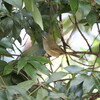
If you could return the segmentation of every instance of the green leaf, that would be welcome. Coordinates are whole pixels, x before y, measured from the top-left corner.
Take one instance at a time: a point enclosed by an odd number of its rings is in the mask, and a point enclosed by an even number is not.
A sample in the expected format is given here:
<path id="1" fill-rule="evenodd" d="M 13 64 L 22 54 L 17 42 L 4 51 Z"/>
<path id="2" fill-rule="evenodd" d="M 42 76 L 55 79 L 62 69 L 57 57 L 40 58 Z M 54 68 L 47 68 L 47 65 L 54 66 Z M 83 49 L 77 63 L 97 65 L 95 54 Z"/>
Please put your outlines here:
<path id="1" fill-rule="evenodd" d="M 99 52 L 100 50 L 99 46 L 100 42 L 99 40 L 95 40 L 93 43 L 92 47 L 92 51 L 95 52 Z"/>
<path id="2" fill-rule="evenodd" d="M 13 70 L 13 65 L 9 64 L 5 66 L 4 70 L 3 75 L 7 75 L 11 73 Z"/>
<path id="3" fill-rule="evenodd" d="M 0 88 L 0 100 L 7 100 L 5 92 L 5 90 L 1 90 Z"/>
<path id="4" fill-rule="evenodd" d="M 49 76 L 49 71 L 46 66 L 43 65 L 36 61 L 29 61 L 29 63 L 33 65 L 36 69 L 48 76 Z"/>
<path id="5" fill-rule="evenodd" d="M 83 85 L 83 90 L 87 93 L 91 91 L 95 85 L 95 81 L 93 76 L 89 76 L 85 78 Z"/>
<path id="6" fill-rule="evenodd" d="M 81 12 L 83 16 L 87 16 L 89 13 L 91 9 L 91 7 L 90 3 L 82 1 L 79 3 L 79 9 Z"/>
<path id="7" fill-rule="evenodd" d="M 56 93 L 50 92 L 50 97 L 53 98 L 57 99 L 58 98 L 67 98 L 65 94 L 63 93 Z"/>
<path id="8" fill-rule="evenodd" d="M 12 44 L 14 43 L 12 43 L 10 38 L 3 38 L 0 42 L 0 46 L 7 48 L 9 48 L 13 49 L 13 48 Z"/>
<path id="9" fill-rule="evenodd" d="M 37 93 L 37 95 L 36 100 L 47 100 L 45 99 L 48 95 L 48 91 L 42 88 L 40 88 Z"/>
<path id="10" fill-rule="evenodd" d="M 21 9 L 22 7 L 22 2 L 23 4 L 22 0 L 3 0 L 6 2 L 16 7 Z"/>
<path id="11" fill-rule="evenodd" d="M 26 64 L 24 68 L 24 69 L 28 76 L 29 75 L 34 81 L 36 77 L 36 69 L 33 68 L 32 65 L 28 64 Z"/>
<path id="12" fill-rule="evenodd" d="M 8 11 L 11 13 L 12 9 L 12 5 L 6 2 L 4 2 L 4 4 Z"/>
<path id="13" fill-rule="evenodd" d="M 18 95 L 18 94 L 22 96 L 24 99 L 25 100 L 31 100 L 31 98 L 30 98 L 24 88 L 23 90 L 20 86 L 20 88 L 17 86 L 8 86 L 7 89 L 6 93 L 7 99 L 8 100 L 13 100 L 14 95 Z"/>
<path id="14" fill-rule="evenodd" d="M 100 5 L 100 0 L 93 0 L 99 5 Z"/>
<path id="15" fill-rule="evenodd" d="M 81 83 L 70 87 L 68 91 L 67 96 L 68 96 L 70 100 L 81 100 L 82 99 L 83 91 L 83 82 L 81 82 Z"/>
<path id="16" fill-rule="evenodd" d="M 89 77 L 88 76 L 84 74 L 83 74 L 81 75 L 80 75 L 76 77 L 71 81 L 70 86 L 71 87 L 79 84 L 83 82 L 84 82 L 85 78 Z"/>
<path id="17" fill-rule="evenodd" d="M 34 4 L 32 0 L 24 0 L 26 9 L 31 13 L 35 21 L 41 28 L 43 31 L 43 26 L 42 17 L 39 10 L 35 4 Z"/>
<path id="18" fill-rule="evenodd" d="M 62 78 L 68 74 L 65 72 L 55 72 L 57 73 L 53 73 L 47 81 L 47 83 L 52 83 L 50 82 L 56 81 Z"/>
<path id="19" fill-rule="evenodd" d="M 24 100 L 24 98 L 23 97 L 19 97 L 15 100 Z"/>
<path id="20" fill-rule="evenodd" d="M 93 11 L 91 11 L 87 16 L 86 18 L 89 24 L 92 25 L 97 22 L 97 14 Z"/>
<path id="21" fill-rule="evenodd" d="M 0 60 L 0 68 L 3 67 L 5 67 L 7 64 L 8 63 L 2 60 Z"/>
<path id="22" fill-rule="evenodd" d="M 12 57 L 12 55 L 5 49 L 0 47 L 0 55 L 2 55 Z"/>
<path id="23" fill-rule="evenodd" d="M 73 74 L 74 74 L 78 73 L 82 70 L 84 69 L 80 67 L 75 65 L 72 65 L 67 67 L 64 69 Z"/>
<path id="24" fill-rule="evenodd" d="M 27 64 L 27 59 L 25 58 L 21 58 L 18 62 L 18 66 L 17 64 L 18 70 L 18 74 L 20 70 L 24 68 L 23 67 Z"/>
<path id="25" fill-rule="evenodd" d="M 36 57 L 31 57 L 33 56 L 29 57 L 29 60 L 33 60 L 38 61 L 43 63 L 47 63 L 52 64 L 50 60 L 45 57 L 40 56 Z"/>
<path id="26" fill-rule="evenodd" d="M 69 2 L 72 12 L 75 14 L 78 9 L 79 5 L 79 0 L 69 0 Z"/>
<path id="27" fill-rule="evenodd" d="M 32 80 L 27 80 L 29 81 L 25 81 L 18 84 L 18 87 L 25 89 L 27 91 L 36 83 Z"/>

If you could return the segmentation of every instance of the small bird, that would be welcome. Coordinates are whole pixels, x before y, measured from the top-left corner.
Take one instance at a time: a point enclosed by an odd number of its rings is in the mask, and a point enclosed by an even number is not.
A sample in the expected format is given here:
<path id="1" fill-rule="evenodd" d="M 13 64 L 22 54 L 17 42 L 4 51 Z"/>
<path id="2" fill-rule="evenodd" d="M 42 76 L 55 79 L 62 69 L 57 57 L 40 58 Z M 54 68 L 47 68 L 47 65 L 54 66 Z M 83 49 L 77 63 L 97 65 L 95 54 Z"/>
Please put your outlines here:
<path id="1" fill-rule="evenodd" d="M 44 35 L 43 36 L 43 45 L 44 49 L 48 55 L 49 54 L 51 56 L 59 57 L 60 55 L 67 54 L 74 56 L 78 57 L 76 56 L 78 55 L 73 55 L 73 53 L 69 52 L 70 53 L 65 52 L 62 48 L 59 47 L 53 39 L 49 37 L 50 36 L 46 34 Z"/>
<path id="2" fill-rule="evenodd" d="M 54 40 L 47 35 L 45 35 L 47 34 L 43 35 L 43 46 L 45 51 L 51 56 L 60 57 L 58 56 L 62 55 L 66 53 L 58 46 Z"/>

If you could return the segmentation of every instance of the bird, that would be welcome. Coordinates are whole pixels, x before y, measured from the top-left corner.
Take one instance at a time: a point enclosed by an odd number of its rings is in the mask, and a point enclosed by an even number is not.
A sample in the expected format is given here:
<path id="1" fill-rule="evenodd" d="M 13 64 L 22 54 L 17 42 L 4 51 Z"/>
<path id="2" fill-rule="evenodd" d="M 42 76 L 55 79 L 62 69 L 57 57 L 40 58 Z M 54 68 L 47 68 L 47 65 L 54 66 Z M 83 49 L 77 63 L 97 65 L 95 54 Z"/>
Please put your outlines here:
<path id="1" fill-rule="evenodd" d="M 47 54 L 51 56 L 58 57 L 62 55 L 67 54 L 77 57 L 77 55 L 73 55 L 73 53 L 71 52 L 68 53 L 63 50 L 63 49 L 59 47 L 55 41 L 51 38 L 50 37 L 49 35 L 45 34 L 43 36 L 42 34 L 43 40 L 43 47 Z"/>

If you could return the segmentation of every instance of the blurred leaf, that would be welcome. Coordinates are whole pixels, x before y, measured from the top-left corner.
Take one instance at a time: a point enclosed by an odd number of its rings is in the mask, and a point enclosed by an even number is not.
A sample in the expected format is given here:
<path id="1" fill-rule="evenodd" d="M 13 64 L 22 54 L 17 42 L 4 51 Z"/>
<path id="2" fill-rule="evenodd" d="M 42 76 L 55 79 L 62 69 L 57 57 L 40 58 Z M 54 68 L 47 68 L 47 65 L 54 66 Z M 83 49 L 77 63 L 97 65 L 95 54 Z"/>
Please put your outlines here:
<path id="1" fill-rule="evenodd" d="M 1 76 L 3 72 L 5 67 L 7 64 L 8 63 L 2 60 L 0 60 L 0 74 Z"/>
<path id="2" fill-rule="evenodd" d="M 100 0 L 94 0 L 96 3 L 100 5 Z"/>
<path id="3" fill-rule="evenodd" d="M 88 23 L 91 25 L 92 25 L 97 22 L 97 14 L 93 11 L 89 12 L 89 13 L 86 18 Z"/>
<path id="4" fill-rule="evenodd" d="M 54 99 L 59 98 L 66 98 L 66 95 L 63 93 L 56 93 L 50 92 L 50 97 L 52 98 L 56 98 Z"/>
<path id="5" fill-rule="evenodd" d="M 100 67 L 100 57 L 98 57 L 96 61 L 96 64 L 97 62 Z"/>
<path id="6" fill-rule="evenodd" d="M 24 100 L 24 98 L 22 97 L 17 97 L 17 99 L 15 100 Z"/>
<path id="7" fill-rule="evenodd" d="M 23 66 L 24 68 L 27 63 L 27 59 L 25 58 L 21 58 L 18 62 L 17 69 L 18 67 L 18 74 L 20 70 L 23 69 Z"/>
<path id="8" fill-rule="evenodd" d="M 19 94 L 20 95 L 25 99 L 23 100 L 31 100 L 26 91 L 25 90 L 25 89 L 20 88 L 17 86 L 8 86 L 7 89 L 6 93 L 7 99 L 8 100 L 13 100 L 14 98 L 14 96 Z"/>
<path id="9" fill-rule="evenodd" d="M 0 55 L 2 55 L 12 57 L 12 55 L 5 49 L 0 47 Z"/>
<path id="10" fill-rule="evenodd" d="M 4 4 L 8 11 L 11 13 L 12 9 L 12 5 L 6 2 L 4 2 Z"/>
<path id="11" fill-rule="evenodd" d="M 12 43 L 13 44 L 10 39 L 11 38 L 3 38 L 0 42 L 0 46 L 4 46 L 2 47 L 13 49 Z"/>
<path id="12" fill-rule="evenodd" d="M 36 61 L 30 61 L 28 62 L 34 66 L 34 68 L 35 68 L 46 75 L 49 76 L 49 71 L 46 66 L 43 65 Z"/>
<path id="13" fill-rule="evenodd" d="M 95 83 L 96 87 L 98 90 L 99 92 L 100 90 L 100 73 L 96 73 L 94 76 Z"/>
<path id="14" fill-rule="evenodd" d="M 78 22 L 82 24 L 84 23 L 87 23 L 87 20 L 86 19 L 82 19 Z"/>
<path id="15" fill-rule="evenodd" d="M 72 12 L 75 14 L 78 9 L 79 5 L 79 0 L 69 0 L 69 2 Z"/>
<path id="16" fill-rule="evenodd" d="M 76 85 L 76 86 L 81 83 L 84 82 L 85 78 L 89 77 L 85 74 L 81 74 L 83 75 L 80 75 L 76 77 L 71 81 L 70 86 L 71 87 Z"/>
<path id="17" fill-rule="evenodd" d="M 75 65 L 72 65 L 67 67 L 64 69 L 73 74 L 74 74 L 78 73 L 82 70 L 84 69 L 80 67 Z"/>
<path id="18" fill-rule="evenodd" d="M 94 77 L 93 76 L 89 76 L 85 78 L 83 85 L 83 90 L 87 93 L 91 91 L 95 85 Z"/>
<path id="19" fill-rule="evenodd" d="M 37 93 L 36 100 L 46 100 L 48 99 L 44 99 L 48 96 L 48 91 L 42 88 L 40 88 Z"/>
<path id="20" fill-rule="evenodd" d="M 28 76 L 29 75 L 34 81 L 36 77 L 36 69 L 35 69 L 31 66 L 33 65 L 27 64 L 24 66 L 24 69 Z"/>
<path id="21" fill-rule="evenodd" d="M 16 7 L 21 9 L 22 7 L 22 0 L 3 0 L 6 2 Z"/>
<path id="22" fill-rule="evenodd" d="M 34 4 L 32 0 L 24 0 L 26 9 L 31 13 L 35 21 L 41 28 L 43 31 L 43 26 L 42 17 L 39 10 L 35 4 Z"/>
<path id="23" fill-rule="evenodd" d="M 39 47 L 39 46 L 40 45 L 36 44 L 30 47 L 30 48 L 26 50 L 22 53 L 22 57 L 31 56 L 33 55 L 36 56 L 38 55 Z"/>
<path id="24" fill-rule="evenodd" d="M 83 16 L 87 16 L 89 13 L 91 9 L 91 7 L 90 3 L 83 1 L 82 0 L 79 4 L 79 9 L 81 12 Z"/>
<path id="25" fill-rule="evenodd" d="M 5 90 L 0 89 L 0 100 L 7 100 L 5 92 Z"/>
<path id="26" fill-rule="evenodd" d="M 66 76 L 68 74 L 65 72 L 57 72 L 53 73 L 47 81 L 47 83 L 52 83 L 50 82 L 56 81 Z"/>
<path id="27" fill-rule="evenodd" d="M 17 85 L 19 88 L 23 88 L 24 89 L 27 91 L 33 86 L 35 82 L 33 80 L 30 80 L 22 82 Z"/>
<path id="28" fill-rule="evenodd" d="M 83 82 L 79 83 L 81 84 L 75 85 L 71 87 L 70 88 L 67 94 L 67 96 L 68 96 L 70 100 L 81 100 L 82 99 L 83 91 Z"/>
<path id="29" fill-rule="evenodd" d="M 95 52 L 99 52 L 100 50 L 99 46 L 100 42 L 99 40 L 95 40 L 93 43 L 92 47 L 92 51 Z"/>
<path id="30" fill-rule="evenodd" d="M 1 25 L 0 30 L 0 39 L 8 36 L 13 28 L 13 21 L 10 17 L 6 16 L 7 17 L 3 17 L 5 18 L 0 21 L 0 27 Z"/>
<path id="31" fill-rule="evenodd" d="M 35 60 L 39 62 L 52 64 L 50 60 L 45 57 L 42 56 L 32 57 L 33 56 L 29 57 L 29 60 Z"/>
<path id="32" fill-rule="evenodd" d="M 5 66 L 4 70 L 3 75 L 7 75 L 11 73 L 13 70 L 13 65 L 9 64 Z"/>

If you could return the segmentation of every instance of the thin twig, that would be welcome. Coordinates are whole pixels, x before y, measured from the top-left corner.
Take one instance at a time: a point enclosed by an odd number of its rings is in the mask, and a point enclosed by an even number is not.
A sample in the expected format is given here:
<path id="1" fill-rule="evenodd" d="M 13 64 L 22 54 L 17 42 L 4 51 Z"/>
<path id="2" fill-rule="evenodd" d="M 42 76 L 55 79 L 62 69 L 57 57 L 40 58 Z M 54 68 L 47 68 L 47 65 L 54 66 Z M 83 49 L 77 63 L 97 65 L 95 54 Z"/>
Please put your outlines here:
<path id="1" fill-rule="evenodd" d="M 60 79 L 52 82 L 64 81 L 68 80 L 72 80 L 72 78 L 68 78 L 64 79 Z"/>
<path id="2" fill-rule="evenodd" d="M 59 18 L 60 24 L 59 22 L 60 32 L 61 40 L 63 44 L 64 51 L 66 51 L 66 44 L 64 39 L 62 35 L 63 34 L 63 30 L 62 19 L 62 15 L 60 13 Z M 69 60 L 67 54 L 66 56 L 67 64 L 70 65 Z M 59 8 L 60 10 L 60 7 Z"/>
<path id="3" fill-rule="evenodd" d="M 75 20 L 75 25 L 80 33 L 82 37 L 83 37 L 87 44 L 89 48 L 90 52 L 92 52 L 91 46 L 89 44 L 86 38 L 81 31 L 78 25 L 76 18 L 76 16 L 74 16 Z"/>
<path id="4" fill-rule="evenodd" d="M 79 64 L 86 66 L 90 66 L 90 67 L 95 65 L 88 65 L 80 62 L 76 60 L 71 57 L 70 57 L 72 61 L 73 61 Z"/>
<path id="5" fill-rule="evenodd" d="M 97 52 L 89 52 L 79 51 L 76 51 L 72 52 L 68 52 L 64 53 L 66 54 L 74 56 L 77 54 L 89 54 L 94 55 L 98 57 L 100 56 L 100 53 L 99 52 L 95 53 Z"/>
<path id="6" fill-rule="evenodd" d="M 97 25 L 98 31 L 100 36 L 100 28 L 98 23 L 96 23 Z"/>
<path id="7" fill-rule="evenodd" d="M 94 65 L 92 71 L 94 71 L 95 65 L 98 58 L 97 56 L 94 62 Z"/>

